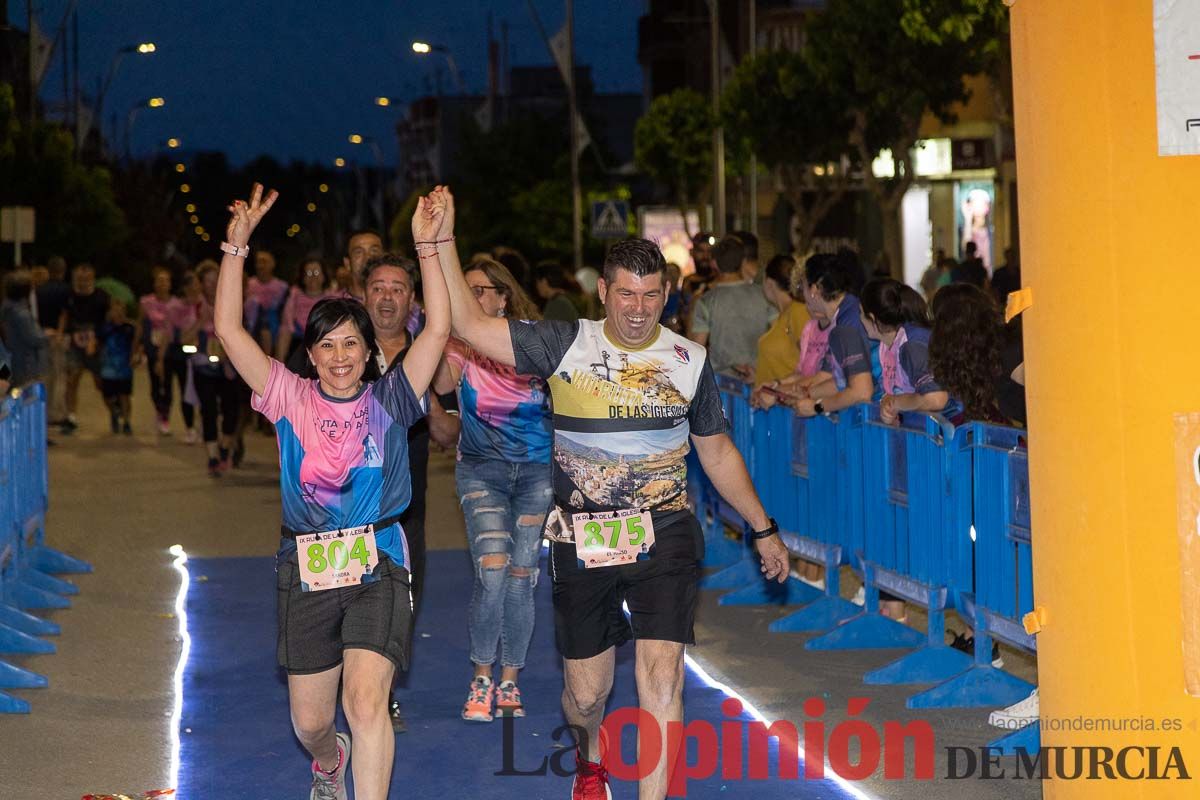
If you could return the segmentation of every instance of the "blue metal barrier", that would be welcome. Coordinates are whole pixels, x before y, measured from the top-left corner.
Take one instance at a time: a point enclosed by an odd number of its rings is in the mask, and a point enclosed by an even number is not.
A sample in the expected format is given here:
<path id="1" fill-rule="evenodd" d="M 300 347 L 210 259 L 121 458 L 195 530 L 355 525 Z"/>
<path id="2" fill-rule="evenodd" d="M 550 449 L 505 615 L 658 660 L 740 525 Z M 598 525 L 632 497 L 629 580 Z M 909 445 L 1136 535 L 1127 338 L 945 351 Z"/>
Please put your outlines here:
<path id="1" fill-rule="evenodd" d="M 959 449 L 971 453 L 974 545 L 974 569 L 969 579 L 958 582 L 955 600 L 959 614 L 975 627 L 975 651 L 972 666 L 962 674 L 909 699 L 909 707 L 937 707 L 1006 706 L 1024 698 L 1033 690 L 1033 685 L 991 666 L 992 637 L 1029 652 L 1036 652 L 1036 639 L 1025 631 L 1020 619 L 1033 608 L 1032 572 L 1026 432 L 974 422 L 960 431 Z"/>
<path id="2" fill-rule="evenodd" d="M 63 595 L 77 593 L 77 587 L 51 575 L 47 572 L 90 571 L 91 566 L 47 547 L 44 542 L 45 515 L 48 498 L 48 467 L 46 455 L 45 391 L 40 384 L 26 389 L 19 397 L 6 397 L 0 400 L 0 654 L 40 654 L 56 652 L 54 644 L 39 637 L 60 633 L 58 625 L 28 613 L 32 609 L 69 607 L 70 603 Z M 46 687 L 45 677 L 0 660 L 0 689 Z M 0 713 L 27 713 L 30 709 L 28 701 L 0 692 Z"/>
<path id="3" fill-rule="evenodd" d="M 800 632 L 829 630 L 843 620 L 858 615 L 862 609 L 840 597 L 840 567 L 848 558 L 853 541 L 850 513 L 842 507 L 849 500 L 854 489 L 840 486 L 861 451 L 848 447 L 851 418 L 859 413 L 853 409 L 832 417 L 800 418 L 785 409 L 771 409 L 776 414 L 769 422 L 789 444 L 787 461 L 756 465 L 770 475 L 781 475 L 787 482 L 786 497 L 777 506 L 767 506 L 769 512 L 777 515 L 783 540 L 793 554 L 825 566 L 825 589 L 814 600 L 798 610 L 773 622 L 769 629 L 774 632 Z M 781 469 L 783 463 L 790 464 L 790 470 Z M 848 421 L 844 432 L 841 419 Z"/>
<path id="4" fill-rule="evenodd" d="M 1000 707 L 1025 698 L 1035 687 L 991 665 L 992 639 L 1035 653 L 1037 643 L 1021 626 L 1022 616 L 1033 608 L 1032 569 L 1026 433 L 1013 429 L 974 423 L 956 430 L 940 419 L 907 414 L 898 427 L 881 424 L 876 406 L 858 406 L 827 417 L 802 419 L 783 408 L 751 412 L 744 386 L 723 383 L 722 398 L 735 443 L 744 456 L 768 512 L 780 523 L 782 537 L 792 554 L 826 565 L 825 593 L 793 579 L 772 594 L 759 575 L 757 561 L 743 548 L 741 561 L 701 581 L 705 588 L 743 587 L 720 603 L 799 603 L 812 602 L 770 624 L 770 631 L 825 631 L 804 645 L 811 649 L 921 646 L 914 652 L 865 676 L 869 683 L 940 683 L 907 699 L 908 707 Z M 929 609 L 929 624 L 925 635 L 878 614 L 880 589 Z M 951 603 L 976 632 L 973 658 L 944 645 L 945 616 Z M 848 562 L 861 569 L 867 592 L 862 610 L 839 597 L 839 567 Z M 1039 732 L 1036 723 L 992 743 L 1009 753 L 1016 747 L 1036 748 Z M 745 525 L 711 490 L 708 497 L 718 531 L 723 517 L 736 527 Z"/>

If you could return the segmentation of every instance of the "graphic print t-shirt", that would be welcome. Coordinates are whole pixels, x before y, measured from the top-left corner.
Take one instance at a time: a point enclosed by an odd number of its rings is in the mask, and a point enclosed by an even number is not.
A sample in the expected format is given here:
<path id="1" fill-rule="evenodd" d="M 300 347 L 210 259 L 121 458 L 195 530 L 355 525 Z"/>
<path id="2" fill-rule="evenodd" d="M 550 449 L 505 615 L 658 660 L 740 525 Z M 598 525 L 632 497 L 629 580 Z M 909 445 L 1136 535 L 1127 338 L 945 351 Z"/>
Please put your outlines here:
<path id="1" fill-rule="evenodd" d="M 727 431 L 715 381 L 705 348 L 659 326 L 656 338 L 642 349 L 629 350 L 612 343 L 605 334 L 603 321 L 582 320 L 572 323 L 549 321 L 529 323 L 509 320 L 517 371 L 545 377 L 552 395 L 554 426 L 554 487 L 557 502 L 567 511 L 594 511 L 641 508 L 664 513 L 686 508 L 686 456 L 690 449 L 689 434 L 708 436 Z"/>
<path id="2" fill-rule="evenodd" d="M 516 463 L 549 463 L 551 450 L 549 399 L 545 382 L 535 375 L 520 374 L 513 368 L 482 356 L 460 339 L 451 339 L 446 349 L 446 359 L 458 368 L 461 376 L 457 389 L 461 422 L 458 450 L 460 456 L 493 459 Z"/>
<path id="3" fill-rule="evenodd" d="M 252 396 L 252 407 L 275 423 L 280 453 L 280 479 L 284 526 L 298 532 L 319 532 L 359 526 L 402 514 L 412 498 L 407 445 L 408 428 L 427 413 L 426 403 L 413 392 L 402 368 L 393 370 L 373 383 L 366 384 L 358 396 L 342 400 L 324 395 L 317 380 L 302 379 L 272 358 L 270 374 L 263 394 Z M 388 555 L 397 566 L 409 567 L 407 543 L 399 523 L 375 533 L 379 550 Z"/>

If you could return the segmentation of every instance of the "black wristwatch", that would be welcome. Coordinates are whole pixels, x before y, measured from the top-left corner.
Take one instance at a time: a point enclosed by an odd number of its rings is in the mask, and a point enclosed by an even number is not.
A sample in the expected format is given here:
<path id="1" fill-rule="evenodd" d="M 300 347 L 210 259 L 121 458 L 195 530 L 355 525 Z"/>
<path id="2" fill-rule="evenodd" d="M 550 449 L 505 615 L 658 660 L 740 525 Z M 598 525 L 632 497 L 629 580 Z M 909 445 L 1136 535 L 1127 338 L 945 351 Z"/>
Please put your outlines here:
<path id="1" fill-rule="evenodd" d="M 752 531 L 747 534 L 748 539 L 754 541 L 767 538 L 778 533 L 779 527 L 774 518 L 769 518 L 769 527 L 760 531 Z"/>

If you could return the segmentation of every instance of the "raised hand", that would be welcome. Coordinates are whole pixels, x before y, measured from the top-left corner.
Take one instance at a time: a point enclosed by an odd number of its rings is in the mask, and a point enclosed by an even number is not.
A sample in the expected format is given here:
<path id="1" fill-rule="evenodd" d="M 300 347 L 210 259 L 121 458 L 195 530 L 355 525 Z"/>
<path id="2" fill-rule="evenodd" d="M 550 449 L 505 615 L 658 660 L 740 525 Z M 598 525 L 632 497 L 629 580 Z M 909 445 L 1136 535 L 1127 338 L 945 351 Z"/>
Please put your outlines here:
<path id="1" fill-rule="evenodd" d="M 447 239 L 452 236 L 455 222 L 455 215 L 454 198 L 447 186 L 440 186 L 435 189 L 435 192 L 438 196 L 438 200 L 443 208 L 443 214 L 440 228 L 438 232 L 438 239 Z"/>
<path id="2" fill-rule="evenodd" d="M 253 186 L 250 201 L 235 200 L 227 209 L 232 213 L 227 227 L 226 240 L 230 244 L 241 247 L 246 246 L 253 231 L 278 198 L 278 191 L 272 190 L 263 199 L 263 186 L 256 182 Z"/>
<path id="3" fill-rule="evenodd" d="M 429 196 L 419 197 L 412 221 L 412 230 L 414 243 L 433 242 L 438 238 L 438 231 L 440 227 L 443 211 L 435 201 L 436 188 Z"/>

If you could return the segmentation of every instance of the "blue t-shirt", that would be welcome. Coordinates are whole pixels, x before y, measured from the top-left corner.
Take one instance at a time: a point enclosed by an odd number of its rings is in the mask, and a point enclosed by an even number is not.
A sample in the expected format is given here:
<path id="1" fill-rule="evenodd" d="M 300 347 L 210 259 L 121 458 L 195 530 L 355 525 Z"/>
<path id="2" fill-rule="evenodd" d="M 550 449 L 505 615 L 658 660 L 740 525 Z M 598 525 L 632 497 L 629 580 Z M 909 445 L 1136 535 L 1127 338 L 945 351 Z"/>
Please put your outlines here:
<path id="1" fill-rule="evenodd" d="M 871 374 L 876 395 L 880 385 L 877 346 L 868 337 L 860 316 L 860 304 L 857 297 L 847 294 L 840 303 L 835 315 L 833 327 L 829 334 L 828 345 L 822 369 L 831 374 L 839 392 L 847 387 L 850 378 L 859 374 Z"/>
<path id="2" fill-rule="evenodd" d="M 356 397 L 343 399 L 329 397 L 320 390 L 318 381 L 301 378 L 272 358 L 270 375 L 263 393 L 252 397 L 252 406 L 276 425 L 280 456 L 280 478 L 283 526 L 300 533 L 328 531 L 365 525 L 400 515 L 408 506 L 412 495 L 408 451 L 408 428 L 427 413 L 427 401 L 416 396 L 402 368 L 393 369 L 377 381 L 366 384 Z M 410 568 L 407 543 L 401 526 L 397 523 L 375 532 L 377 547 L 397 565 Z"/>
<path id="3" fill-rule="evenodd" d="M 116 324 L 105 322 L 99 330 L 101 341 L 100 378 L 108 380 L 131 380 L 133 376 L 131 361 L 136 330 L 131 323 Z"/>

